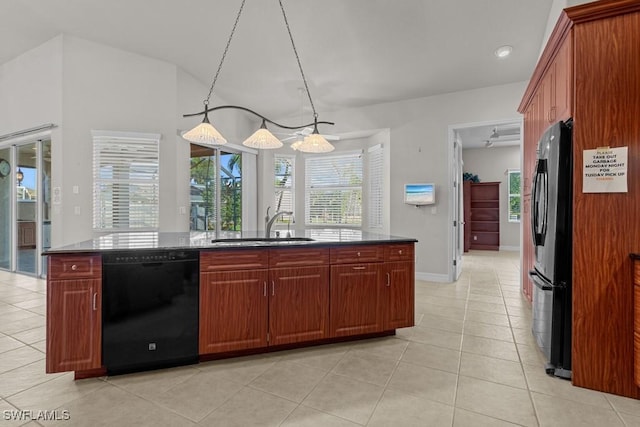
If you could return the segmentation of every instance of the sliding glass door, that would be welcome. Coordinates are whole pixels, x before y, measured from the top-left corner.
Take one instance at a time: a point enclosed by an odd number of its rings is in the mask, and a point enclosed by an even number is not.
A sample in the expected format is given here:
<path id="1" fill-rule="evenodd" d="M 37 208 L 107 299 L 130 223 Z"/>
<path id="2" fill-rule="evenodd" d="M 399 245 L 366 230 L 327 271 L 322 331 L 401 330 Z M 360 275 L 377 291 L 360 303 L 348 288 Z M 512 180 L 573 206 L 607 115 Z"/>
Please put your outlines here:
<path id="1" fill-rule="evenodd" d="M 51 144 L 49 139 L 39 139 L 35 141 L 22 142 L 14 142 L 10 145 L 0 149 L 0 268 L 31 275 L 46 276 L 46 258 L 39 255 L 50 247 L 51 225 L 51 213 L 50 200 L 51 186 L 50 182 L 51 170 Z"/>
<path id="2" fill-rule="evenodd" d="M 190 227 L 191 231 L 242 231 L 242 154 L 231 152 L 191 144 L 191 163 L 190 186 L 191 192 Z"/>
<path id="3" fill-rule="evenodd" d="M 11 269 L 12 253 L 11 239 L 12 217 L 11 213 L 12 199 L 12 192 L 13 188 L 12 181 L 13 172 L 12 171 L 13 165 L 11 148 L 2 148 L 0 151 L 0 269 Z"/>

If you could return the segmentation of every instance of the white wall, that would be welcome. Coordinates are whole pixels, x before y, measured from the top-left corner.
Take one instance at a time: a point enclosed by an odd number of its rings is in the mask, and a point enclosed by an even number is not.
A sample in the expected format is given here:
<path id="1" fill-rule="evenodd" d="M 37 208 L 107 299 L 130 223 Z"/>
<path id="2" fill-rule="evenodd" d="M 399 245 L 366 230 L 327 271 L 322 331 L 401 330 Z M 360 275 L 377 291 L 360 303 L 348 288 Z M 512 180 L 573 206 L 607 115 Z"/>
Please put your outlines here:
<path id="1" fill-rule="evenodd" d="M 592 0 L 553 0 L 550 10 L 544 35 L 542 42 L 540 51 L 540 55 L 541 55 L 561 13 L 563 9 L 570 7 L 592 2 Z"/>
<path id="2" fill-rule="evenodd" d="M 448 216 L 449 204 L 448 126 L 452 124 L 515 119 L 521 119 L 516 110 L 525 88 L 525 82 L 511 84 L 466 91 L 332 112 L 319 112 L 320 120 L 334 121 L 336 125 L 326 131 L 339 134 L 371 129 L 390 128 L 390 233 L 394 235 L 413 237 L 419 240 L 416 249 L 416 270 L 420 278 L 448 281 L 448 266 L 451 262 L 452 246 Z M 403 185 L 412 182 L 432 182 L 436 183 L 437 201 L 434 214 L 431 208 L 417 208 L 403 204 Z M 271 182 L 272 162 L 261 159 L 258 171 L 263 183 Z M 272 191 L 271 185 L 259 185 L 259 206 L 264 208 L 270 199 Z"/>
<path id="3" fill-rule="evenodd" d="M 500 249 L 519 250 L 520 246 L 520 222 L 508 222 L 508 178 L 507 169 L 520 169 L 520 146 L 511 146 L 509 147 L 477 148 L 478 149 L 463 149 L 464 172 L 469 172 L 478 176 L 482 182 L 501 182 L 500 187 Z"/>
<path id="4" fill-rule="evenodd" d="M 52 187 L 60 187 L 62 191 L 62 203 L 52 209 L 52 246 L 59 246 L 92 238 L 92 149 L 91 130 L 108 130 L 161 133 L 162 137 L 160 144 L 160 230 L 165 231 L 186 231 L 189 227 L 189 216 L 179 214 L 179 206 L 189 207 L 189 144 L 177 136 L 179 128 L 192 128 L 201 118 L 182 119 L 181 114 L 200 111 L 208 88 L 172 64 L 74 37 L 63 34 L 0 66 L 0 134 L 18 131 L 46 123 L 55 123 L 58 127 L 52 131 Z M 228 111 L 216 114 L 216 125 L 230 142 L 238 142 L 240 136 L 253 132 L 251 122 L 237 112 Z M 224 100 L 212 99 L 212 105 L 225 104 Z M 78 185 L 78 194 L 71 190 Z M 75 215 L 76 206 L 80 213 Z"/>

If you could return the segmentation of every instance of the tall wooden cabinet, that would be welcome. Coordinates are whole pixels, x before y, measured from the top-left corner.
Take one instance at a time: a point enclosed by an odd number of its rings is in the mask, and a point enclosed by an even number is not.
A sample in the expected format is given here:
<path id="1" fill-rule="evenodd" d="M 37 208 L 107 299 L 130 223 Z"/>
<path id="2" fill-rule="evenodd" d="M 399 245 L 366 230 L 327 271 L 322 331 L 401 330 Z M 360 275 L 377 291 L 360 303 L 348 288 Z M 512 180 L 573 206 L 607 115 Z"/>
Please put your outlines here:
<path id="1" fill-rule="evenodd" d="M 484 250 L 499 250 L 500 240 L 500 213 L 499 186 L 500 182 L 483 182 L 479 183 L 465 182 L 464 192 L 465 196 L 464 211 L 465 222 L 464 227 L 465 249 Z"/>
<path id="2" fill-rule="evenodd" d="M 555 122 L 573 117 L 573 249 L 572 380 L 575 385 L 636 398 L 640 398 L 640 390 L 633 380 L 634 345 L 632 268 L 629 253 L 640 252 L 640 224 L 635 216 L 640 208 L 640 82 L 638 76 L 640 65 L 640 3 L 636 0 L 609 0 L 594 2 L 566 9 L 562 13 L 538 63 L 518 110 L 524 115 L 524 151 L 522 201 L 523 252 L 522 277 L 523 293 L 531 299 L 531 283 L 528 277 L 534 257 L 530 231 L 531 179 L 535 163 L 537 142 L 546 128 Z M 583 151 L 601 146 L 628 147 L 627 193 L 582 193 Z"/>

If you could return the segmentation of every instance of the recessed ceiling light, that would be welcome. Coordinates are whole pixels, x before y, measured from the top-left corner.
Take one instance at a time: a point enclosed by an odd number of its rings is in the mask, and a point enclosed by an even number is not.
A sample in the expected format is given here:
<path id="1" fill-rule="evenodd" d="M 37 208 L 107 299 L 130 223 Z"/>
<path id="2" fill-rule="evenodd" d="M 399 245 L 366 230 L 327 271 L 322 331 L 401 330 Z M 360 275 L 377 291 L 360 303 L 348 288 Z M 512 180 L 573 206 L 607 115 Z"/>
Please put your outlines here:
<path id="1" fill-rule="evenodd" d="M 499 58 L 504 58 L 508 57 L 511 53 L 513 49 L 512 46 L 507 45 L 499 47 L 495 50 L 494 55 Z"/>

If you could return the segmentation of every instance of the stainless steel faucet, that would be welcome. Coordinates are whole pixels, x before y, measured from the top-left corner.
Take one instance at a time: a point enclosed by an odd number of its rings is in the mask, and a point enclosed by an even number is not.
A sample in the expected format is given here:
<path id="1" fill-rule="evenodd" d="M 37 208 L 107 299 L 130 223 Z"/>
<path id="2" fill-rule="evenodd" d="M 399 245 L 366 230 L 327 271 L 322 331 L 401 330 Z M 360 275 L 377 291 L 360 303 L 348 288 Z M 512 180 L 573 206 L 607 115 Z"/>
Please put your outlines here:
<path id="1" fill-rule="evenodd" d="M 273 224 L 277 218 L 283 215 L 293 215 L 293 212 L 289 211 L 281 211 L 277 212 L 271 217 L 269 217 L 269 214 L 270 206 L 269 206 L 266 213 L 265 220 L 265 238 L 269 238 Z"/>

